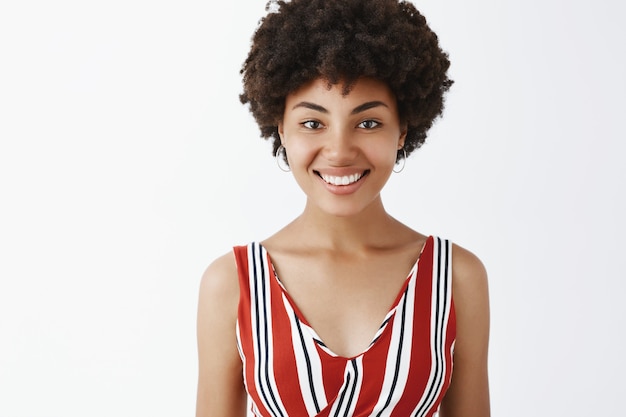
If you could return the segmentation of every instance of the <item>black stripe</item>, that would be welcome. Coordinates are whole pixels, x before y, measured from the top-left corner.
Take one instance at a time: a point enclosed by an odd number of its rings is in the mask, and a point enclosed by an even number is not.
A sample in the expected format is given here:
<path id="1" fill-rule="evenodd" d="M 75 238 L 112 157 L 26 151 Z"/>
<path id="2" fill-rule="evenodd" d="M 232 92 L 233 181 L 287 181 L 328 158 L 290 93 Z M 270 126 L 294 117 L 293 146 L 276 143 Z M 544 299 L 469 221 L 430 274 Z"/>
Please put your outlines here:
<path id="1" fill-rule="evenodd" d="M 444 360 L 443 353 L 444 349 L 443 342 L 444 320 L 445 312 L 444 308 L 440 308 L 440 281 L 442 278 L 442 242 L 440 238 L 437 238 L 438 251 L 437 264 L 437 273 L 436 282 L 433 282 L 433 288 L 436 283 L 436 315 L 435 338 L 435 374 L 427 395 L 425 401 L 415 415 L 420 417 L 425 411 L 430 409 L 436 399 L 436 392 L 440 392 L 443 380 L 443 364 Z M 448 274 L 449 246 L 446 240 L 445 249 L 445 256 L 443 260 L 444 272 L 443 278 L 444 286 L 444 300 L 447 300 L 448 286 Z"/>
<path id="2" fill-rule="evenodd" d="M 270 397 L 280 416 L 284 417 L 278 405 L 273 391 L 270 386 L 269 375 L 268 335 L 267 320 L 267 299 L 265 289 L 265 274 L 263 266 L 263 252 L 262 247 L 258 244 L 258 254 L 254 243 L 252 247 L 253 257 L 253 268 L 255 287 L 255 299 L 257 303 L 256 307 L 257 323 L 257 343 L 258 351 L 261 357 L 257 358 L 258 380 L 258 386 L 265 403 L 269 408 L 273 415 L 277 414 L 269 401 L 268 396 L 262 382 L 262 373 L 264 375 Z M 260 318 L 258 299 L 258 280 L 257 259 L 260 263 L 260 271 L 261 293 L 263 305 L 263 314 L 264 322 L 263 327 L 259 326 L 259 316 Z M 262 339 L 265 345 L 264 355 L 262 355 Z M 263 364 L 261 359 L 265 359 L 265 372 L 263 373 Z M 259 333 L 263 330 L 263 334 Z"/>
<path id="3" fill-rule="evenodd" d="M 376 417 L 380 417 L 382 413 L 389 405 L 391 401 L 396 387 L 399 374 L 399 370 L 401 362 L 401 356 L 403 344 L 405 327 L 406 317 L 406 312 L 407 296 L 409 287 L 406 287 L 404 294 L 404 298 L 402 307 L 402 311 L 400 333 L 400 337 L 398 345 L 398 349 L 395 366 L 393 379 L 391 387 L 386 401 L 384 405 L 378 413 Z"/>
<path id="4" fill-rule="evenodd" d="M 258 286 L 258 279 L 257 266 L 255 254 L 255 247 L 254 242 L 251 247 L 252 257 L 251 256 L 253 276 L 254 286 L 253 288 L 255 304 L 256 330 L 256 339 L 257 349 L 259 356 L 261 353 L 261 338 L 259 321 L 260 317 L 259 307 Z M 266 403 L 269 403 L 264 389 L 260 379 L 262 364 L 261 366 L 260 358 L 255 358 L 256 365 L 257 369 L 257 384 L 261 394 Z"/>
<path id="5" fill-rule="evenodd" d="M 348 417 L 351 406 L 354 399 L 354 396 L 356 389 L 359 374 L 358 373 L 358 368 L 356 364 L 356 360 L 352 358 L 351 363 L 353 367 L 355 375 L 354 381 L 348 402 L 347 401 L 344 417 Z"/>
<path id="6" fill-rule="evenodd" d="M 340 396 L 338 405 L 335 412 L 334 417 L 338 417 L 346 392 L 346 390 L 350 383 L 351 379 L 350 374 L 348 373 L 344 389 L 342 389 L 341 396 Z"/>
<path id="7" fill-rule="evenodd" d="M 439 279 L 442 280 L 443 285 L 443 307 L 437 323 L 438 323 L 440 330 L 440 334 L 438 346 L 439 360 L 441 366 L 441 370 L 439 380 L 436 393 L 440 393 L 445 381 L 445 351 L 446 319 L 445 321 L 446 314 L 449 310 L 448 295 L 450 291 L 449 284 L 450 286 L 450 281 L 448 278 L 451 256 L 450 251 L 451 245 L 449 241 L 444 240 L 445 255 L 443 261 L 443 275 L 440 274 Z M 431 408 L 436 400 L 436 394 L 431 401 Z"/>
<path id="8" fill-rule="evenodd" d="M 432 395 L 434 387 L 437 382 L 439 370 L 439 363 L 436 355 L 437 351 L 436 347 L 437 343 L 438 328 L 436 321 L 435 328 L 435 358 L 431 358 L 434 364 L 435 370 L 432 383 L 428 388 L 427 394 L 424 401 L 414 416 L 422 416 L 425 410 L 428 410 L 431 395 Z M 437 275 L 436 280 L 431 276 L 431 285 L 432 291 L 436 291 L 435 300 L 435 319 L 438 320 L 439 304 L 439 294 L 438 290 L 439 286 L 437 285 L 441 270 L 441 240 L 437 238 Z"/>
<path id="9" fill-rule="evenodd" d="M 391 318 L 393 315 L 385 319 L 379 328 L 377 332 L 378 334 L 372 341 L 369 346 L 370 347 L 374 345 L 381 336 L 382 334 L 381 329 L 383 329 L 391 319 Z"/>
<path id="10" fill-rule="evenodd" d="M 319 345 L 326 348 L 328 347 L 322 342 L 324 341 L 318 340 L 320 339 L 313 338 L 314 341 Z"/>
<path id="11" fill-rule="evenodd" d="M 448 278 L 450 259 L 450 242 L 444 239 L 444 257 L 439 269 L 440 273 L 438 277 L 438 292 L 440 288 L 443 293 L 442 302 L 442 308 L 440 313 L 438 313 L 437 322 L 439 330 L 439 337 L 437 345 L 438 361 L 440 365 L 440 371 L 438 381 L 435 392 L 431 399 L 430 408 L 432 407 L 437 398 L 437 394 L 440 393 L 444 383 L 445 371 L 445 330 L 446 332 L 445 321 L 446 313 L 449 309 L 448 298 L 450 280 Z M 443 274 L 441 274 L 441 266 L 443 266 Z"/>
<path id="12" fill-rule="evenodd" d="M 320 410 L 314 387 L 313 377 L 312 372 L 311 364 L 309 355 L 305 345 L 304 337 L 302 331 L 299 318 L 297 316 L 294 310 L 294 316 L 300 339 L 302 347 L 302 351 L 304 352 L 307 369 L 308 381 L 309 379 L 309 385 L 313 399 L 316 411 L 319 414 Z"/>
<path id="13" fill-rule="evenodd" d="M 266 288 L 265 288 L 267 279 L 265 273 L 265 268 L 261 268 L 261 275 L 263 300 L 264 310 L 263 308 L 264 318 L 264 328 L 265 332 L 264 336 L 265 348 L 265 380 L 273 403 L 280 416 L 284 417 L 276 398 L 274 391 L 271 388 L 270 373 L 274 368 L 270 369 L 269 358 L 269 338 L 270 330 L 268 329 L 267 318 L 267 305 Z M 263 267 L 265 260 L 263 256 L 263 248 L 259 245 L 259 258 Z"/>
<path id="14" fill-rule="evenodd" d="M 379 330 L 383 328 L 390 320 L 393 315 L 385 319 L 379 328 Z"/>

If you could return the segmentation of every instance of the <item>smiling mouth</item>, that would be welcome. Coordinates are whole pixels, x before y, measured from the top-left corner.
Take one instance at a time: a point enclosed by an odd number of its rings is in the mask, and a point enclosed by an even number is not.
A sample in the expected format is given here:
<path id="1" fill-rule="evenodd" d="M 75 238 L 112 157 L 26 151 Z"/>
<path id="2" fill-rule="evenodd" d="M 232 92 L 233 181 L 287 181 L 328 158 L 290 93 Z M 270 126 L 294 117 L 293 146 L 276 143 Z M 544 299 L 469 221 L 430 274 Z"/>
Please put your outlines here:
<path id="1" fill-rule="evenodd" d="M 369 170 L 365 170 L 364 172 L 345 176 L 335 176 L 323 174 L 317 171 L 314 172 L 327 183 L 332 185 L 339 186 L 344 186 L 352 184 L 358 181 L 369 173 Z"/>

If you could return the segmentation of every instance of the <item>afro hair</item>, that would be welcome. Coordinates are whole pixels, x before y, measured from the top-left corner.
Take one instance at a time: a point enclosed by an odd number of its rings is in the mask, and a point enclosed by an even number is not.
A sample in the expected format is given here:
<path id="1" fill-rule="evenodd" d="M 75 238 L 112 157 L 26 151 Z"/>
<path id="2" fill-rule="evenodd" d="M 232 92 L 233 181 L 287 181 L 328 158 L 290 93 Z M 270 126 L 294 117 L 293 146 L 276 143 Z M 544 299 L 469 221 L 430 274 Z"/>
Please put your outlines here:
<path id="1" fill-rule="evenodd" d="M 248 104 L 264 138 L 273 138 L 273 155 L 280 146 L 278 125 L 283 116 L 286 96 L 306 83 L 320 77 L 327 80 L 330 86 L 341 82 L 344 86 L 344 94 L 348 94 L 351 86 L 361 77 L 370 77 L 386 82 L 396 97 L 400 120 L 408 126 L 404 149 L 407 155 L 422 145 L 433 122 L 443 111 L 445 93 L 453 83 L 446 74 L 450 64 L 447 54 L 440 48 L 436 34 L 428 27 L 426 20 L 410 2 L 395 0 L 303 0 L 281 1 L 271 0 L 265 8 L 270 12 L 261 20 L 252 40 L 250 52 L 242 67 L 243 89 L 240 99 L 243 104 Z"/>

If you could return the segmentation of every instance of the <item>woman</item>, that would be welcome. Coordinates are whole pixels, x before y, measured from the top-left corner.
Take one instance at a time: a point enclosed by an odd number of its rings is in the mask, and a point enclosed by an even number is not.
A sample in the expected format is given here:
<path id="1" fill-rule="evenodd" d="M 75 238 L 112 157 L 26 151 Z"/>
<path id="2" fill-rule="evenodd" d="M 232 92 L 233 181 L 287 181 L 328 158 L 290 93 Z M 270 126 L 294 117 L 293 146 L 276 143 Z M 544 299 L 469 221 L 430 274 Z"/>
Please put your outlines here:
<path id="1" fill-rule="evenodd" d="M 266 240 L 239 247 L 210 264 L 201 282 L 198 318 L 199 373 L 197 416 L 244 416 L 248 407 L 256 416 L 433 416 L 489 416 L 487 356 L 489 318 L 486 273 L 476 256 L 444 239 L 420 234 L 388 215 L 379 196 L 393 170 L 400 170 L 407 156 L 424 142 L 428 129 L 443 110 L 443 96 L 452 83 L 445 75 L 450 63 L 424 18 L 411 4 L 392 0 L 295 0 L 275 3 L 254 34 L 252 48 L 242 70 L 244 86 L 241 102 L 248 104 L 265 138 L 272 138 L 277 161 L 289 169 L 308 199 L 301 215 Z M 281 190 L 270 190 L 279 202 Z"/>

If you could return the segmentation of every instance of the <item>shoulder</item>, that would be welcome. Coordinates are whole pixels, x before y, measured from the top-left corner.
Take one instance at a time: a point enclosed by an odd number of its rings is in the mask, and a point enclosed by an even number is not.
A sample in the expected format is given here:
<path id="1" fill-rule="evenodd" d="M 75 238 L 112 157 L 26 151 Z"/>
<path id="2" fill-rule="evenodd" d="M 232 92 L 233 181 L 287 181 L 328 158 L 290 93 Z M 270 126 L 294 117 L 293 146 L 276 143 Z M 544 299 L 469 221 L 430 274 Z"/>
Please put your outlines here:
<path id="1" fill-rule="evenodd" d="M 201 279 L 199 294 L 197 324 L 197 333 L 200 353 L 206 352 L 208 348 L 220 350 L 229 347 L 224 344 L 218 348 L 212 347 L 215 340 L 232 340 L 234 345 L 236 324 L 239 301 L 239 287 L 234 253 L 228 253 L 218 258 L 207 267 Z"/>
<path id="2" fill-rule="evenodd" d="M 197 325 L 198 369 L 197 416 L 220 415 L 245 415 L 246 397 L 242 377 L 242 363 L 237 349 L 236 332 L 236 325 L 239 296 L 239 288 L 235 255 L 231 252 L 217 258 L 207 267 L 201 279 L 199 295 Z"/>
<path id="3" fill-rule="evenodd" d="M 218 308 L 222 310 L 226 309 L 236 314 L 236 308 L 239 296 L 239 289 L 237 269 L 234 253 L 232 251 L 215 259 L 205 270 L 201 278 L 199 294 L 200 297 L 199 302 L 200 307 L 207 306 L 212 310 Z"/>
<path id="4" fill-rule="evenodd" d="M 468 250 L 453 243 L 452 248 L 452 264 L 453 280 L 462 287 L 482 287 L 487 285 L 487 273 L 483 264 L 477 256 Z"/>
<path id="5" fill-rule="evenodd" d="M 488 339 L 489 327 L 489 301 L 487 275 L 486 269 L 478 257 L 471 252 L 457 245 L 453 245 L 452 256 L 452 286 L 454 303 L 457 319 L 457 341 L 462 345 L 469 342 L 478 344 L 485 348 Z"/>
<path id="6" fill-rule="evenodd" d="M 489 309 L 487 273 L 485 267 L 478 257 L 468 250 L 457 245 L 453 245 L 452 254 L 452 285 L 454 302 L 459 324 L 464 324 L 468 318 L 474 323 L 479 326 L 482 324 L 488 326 Z"/>
<path id="7" fill-rule="evenodd" d="M 454 369 L 450 386 L 441 406 L 441 416 L 490 415 L 488 372 L 489 314 L 489 307 L 487 281 L 487 273 L 481 261 L 471 252 L 457 245 L 453 245 L 452 256 L 452 280 L 453 298 L 456 321 L 456 339 L 454 351 Z"/>
<path id="8" fill-rule="evenodd" d="M 234 283 L 237 284 L 237 270 L 234 252 L 231 251 L 215 259 L 205 270 L 201 279 L 201 288 L 212 289 L 226 289 Z"/>

